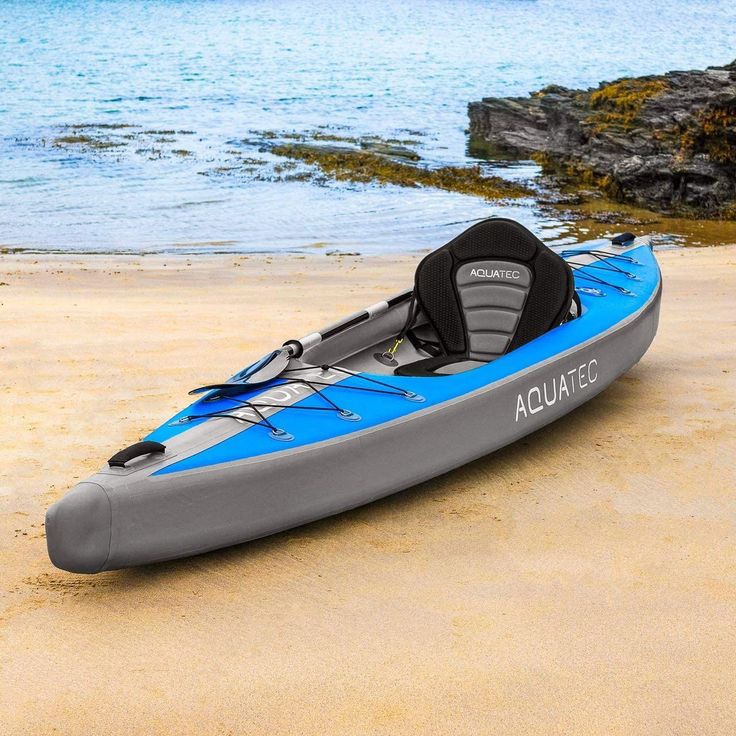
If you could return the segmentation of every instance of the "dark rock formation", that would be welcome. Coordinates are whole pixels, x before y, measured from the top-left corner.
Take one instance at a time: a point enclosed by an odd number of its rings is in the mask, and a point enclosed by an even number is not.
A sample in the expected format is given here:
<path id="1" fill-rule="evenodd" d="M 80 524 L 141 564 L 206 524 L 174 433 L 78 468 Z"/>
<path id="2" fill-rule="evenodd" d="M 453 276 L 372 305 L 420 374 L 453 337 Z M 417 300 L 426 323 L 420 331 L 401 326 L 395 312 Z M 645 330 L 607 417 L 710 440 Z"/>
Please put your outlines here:
<path id="1" fill-rule="evenodd" d="M 482 141 L 503 151 L 534 157 L 546 169 L 566 179 L 605 190 L 610 196 L 662 211 L 710 217 L 736 218 L 736 61 L 726 66 L 693 71 L 674 71 L 664 75 L 622 79 L 587 90 L 574 90 L 552 85 L 523 98 L 489 98 L 469 104 L 471 141 Z"/>

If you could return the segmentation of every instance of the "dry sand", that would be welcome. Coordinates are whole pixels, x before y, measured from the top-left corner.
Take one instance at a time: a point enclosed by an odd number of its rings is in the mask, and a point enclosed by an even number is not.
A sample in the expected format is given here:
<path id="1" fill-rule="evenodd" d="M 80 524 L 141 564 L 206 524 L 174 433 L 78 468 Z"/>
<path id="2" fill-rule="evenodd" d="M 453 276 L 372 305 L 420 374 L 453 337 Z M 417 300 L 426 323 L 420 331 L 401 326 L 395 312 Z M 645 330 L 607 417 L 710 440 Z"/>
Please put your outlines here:
<path id="1" fill-rule="evenodd" d="M 87 577 L 57 571 L 47 559 L 42 523 L 46 507 L 116 450 L 137 439 L 184 404 L 188 388 L 232 373 L 264 350 L 383 297 L 409 282 L 415 260 L 273 257 L 185 259 L 3 256 L 0 260 L 0 725 L 1 734 L 613 734 L 732 734 L 736 728 L 736 248 L 661 252 L 665 291 L 659 336 L 639 366 L 576 413 L 500 452 L 383 502 L 278 536 L 189 560 Z"/>

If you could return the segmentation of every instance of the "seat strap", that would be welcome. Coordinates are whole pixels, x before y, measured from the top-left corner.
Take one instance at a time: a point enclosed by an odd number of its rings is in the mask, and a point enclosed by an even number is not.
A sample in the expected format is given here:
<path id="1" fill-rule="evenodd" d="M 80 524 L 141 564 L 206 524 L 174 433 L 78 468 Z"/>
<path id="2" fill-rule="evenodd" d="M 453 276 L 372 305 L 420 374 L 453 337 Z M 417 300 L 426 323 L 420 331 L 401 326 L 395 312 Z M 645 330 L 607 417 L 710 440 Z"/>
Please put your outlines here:
<path id="1" fill-rule="evenodd" d="M 416 349 L 423 351 L 432 357 L 437 357 L 443 354 L 440 344 L 437 342 L 420 339 L 413 328 L 407 331 L 406 336 Z"/>
<path id="2" fill-rule="evenodd" d="M 407 317 L 407 318 L 401 330 L 394 339 L 394 343 L 392 347 L 381 353 L 374 356 L 386 365 L 392 366 L 397 364 L 394 356 L 399 347 L 403 342 L 407 334 L 413 325 L 418 313 L 415 292 L 412 290 Z"/>

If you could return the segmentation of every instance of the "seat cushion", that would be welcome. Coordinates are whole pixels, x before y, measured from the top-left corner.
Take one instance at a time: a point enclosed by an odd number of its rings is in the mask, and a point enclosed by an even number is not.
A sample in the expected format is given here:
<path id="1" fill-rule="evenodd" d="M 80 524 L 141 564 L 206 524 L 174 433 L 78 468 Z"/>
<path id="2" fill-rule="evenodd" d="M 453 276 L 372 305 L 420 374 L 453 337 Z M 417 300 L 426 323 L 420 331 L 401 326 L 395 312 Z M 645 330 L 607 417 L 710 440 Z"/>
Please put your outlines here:
<path id="1" fill-rule="evenodd" d="M 528 342 L 561 323 L 567 315 L 574 289 L 571 269 L 565 261 L 547 247 L 526 228 L 512 220 L 497 218 L 477 223 L 444 246 L 426 256 L 418 266 L 415 278 L 415 295 L 419 306 L 437 335 L 445 356 L 454 356 L 455 361 L 462 358 L 488 362 Z"/>

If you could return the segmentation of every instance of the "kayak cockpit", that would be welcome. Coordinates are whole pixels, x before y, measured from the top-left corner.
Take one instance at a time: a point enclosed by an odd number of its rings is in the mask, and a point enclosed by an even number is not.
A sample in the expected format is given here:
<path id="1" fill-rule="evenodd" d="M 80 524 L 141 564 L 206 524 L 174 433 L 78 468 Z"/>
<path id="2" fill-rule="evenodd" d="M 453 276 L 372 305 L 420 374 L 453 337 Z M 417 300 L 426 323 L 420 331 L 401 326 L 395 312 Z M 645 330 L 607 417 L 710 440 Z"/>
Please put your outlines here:
<path id="1" fill-rule="evenodd" d="M 317 344 L 304 350 L 303 360 L 315 364 L 339 364 L 352 370 L 420 377 L 451 375 L 484 365 L 545 333 L 568 319 L 574 300 L 574 280 L 570 266 L 528 230 L 514 221 L 498 218 L 477 223 L 444 246 L 426 256 L 417 267 L 413 289 L 388 302 L 379 303 L 339 325 L 327 330 Z"/>

